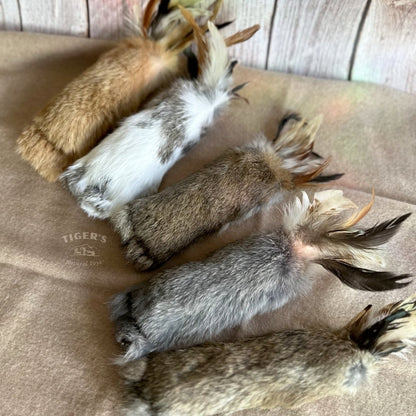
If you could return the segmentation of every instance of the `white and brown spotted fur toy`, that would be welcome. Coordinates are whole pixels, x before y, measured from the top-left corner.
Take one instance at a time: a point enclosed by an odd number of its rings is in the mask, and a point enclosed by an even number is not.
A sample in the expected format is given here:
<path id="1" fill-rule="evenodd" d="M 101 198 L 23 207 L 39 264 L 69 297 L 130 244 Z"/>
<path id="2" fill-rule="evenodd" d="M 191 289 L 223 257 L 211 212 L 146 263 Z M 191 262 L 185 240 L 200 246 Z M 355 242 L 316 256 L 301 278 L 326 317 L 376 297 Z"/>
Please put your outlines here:
<path id="1" fill-rule="evenodd" d="M 213 23 L 208 22 L 209 37 L 195 22 L 190 12 L 181 8 L 182 13 L 193 26 L 195 35 L 198 42 L 199 73 L 196 79 L 178 79 L 167 89 L 161 92 L 141 111 L 125 119 L 118 128 L 85 156 L 68 168 L 61 178 L 78 201 L 82 209 L 92 217 L 105 218 L 125 204 L 137 197 L 151 194 L 156 192 L 164 175 L 175 162 L 193 145 L 198 141 L 206 128 L 212 125 L 219 111 L 227 106 L 240 86 L 232 88 L 232 74 L 236 61 L 228 59 L 227 46 L 251 37 L 258 30 L 256 26 L 224 40 Z"/>

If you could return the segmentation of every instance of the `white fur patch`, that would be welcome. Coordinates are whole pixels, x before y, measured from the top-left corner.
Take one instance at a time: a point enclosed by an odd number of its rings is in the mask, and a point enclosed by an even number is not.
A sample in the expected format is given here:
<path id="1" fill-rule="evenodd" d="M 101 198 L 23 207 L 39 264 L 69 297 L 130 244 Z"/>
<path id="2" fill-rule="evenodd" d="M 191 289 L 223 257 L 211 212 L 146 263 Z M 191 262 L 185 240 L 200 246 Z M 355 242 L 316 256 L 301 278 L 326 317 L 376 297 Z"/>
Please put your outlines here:
<path id="1" fill-rule="evenodd" d="M 155 98 L 155 106 L 126 118 L 118 128 L 85 156 L 74 163 L 60 178 L 67 183 L 72 193 L 76 196 L 82 209 L 93 217 L 106 218 L 126 204 L 136 198 L 157 192 L 159 186 L 164 175 L 183 154 L 184 149 L 198 141 L 205 128 L 213 124 L 216 113 L 230 101 L 232 93 L 229 89 L 232 83 L 230 68 L 225 42 L 215 26 L 209 21 L 208 25 L 211 36 L 207 41 L 208 49 L 208 60 L 200 77 L 196 80 L 188 80 L 180 79 L 175 82 L 167 93 Z"/>
<path id="2" fill-rule="evenodd" d="M 152 110 L 146 110 L 129 117 L 111 134 L 85 156 L 77 161 L 62 176 L 69 176 L 79 170 L 85 171 L 74 187 L 74 194 L 79 198 L 81 208 L 91 217 L 106 218 L 113 212 L 119 209 L 125 204 L 136 198 L 157 192 L 159 186 L 164 175 L 183 154 L 183 150 L 186 146 L 199 140 L 203 129 L 213 124 L 216 110 L 226 105 L 231 97 L 223 90 L 214 91 L 209 95 L 202 93 L 189 85 L 181 93 L 180 99 L 184 105 L 185 116 L 183 121 L 184 135 L 180 144 L 176 145 L 168 160 L 162 161 L 160 155 L 160 149 L 165 146 L 168 139 L 164 136 L 163 127 L 163 115 L 158 119 L 152 116 Z M 103 192 L 96 195 L 87 194 L 88 187 L 102 188 Z"/>

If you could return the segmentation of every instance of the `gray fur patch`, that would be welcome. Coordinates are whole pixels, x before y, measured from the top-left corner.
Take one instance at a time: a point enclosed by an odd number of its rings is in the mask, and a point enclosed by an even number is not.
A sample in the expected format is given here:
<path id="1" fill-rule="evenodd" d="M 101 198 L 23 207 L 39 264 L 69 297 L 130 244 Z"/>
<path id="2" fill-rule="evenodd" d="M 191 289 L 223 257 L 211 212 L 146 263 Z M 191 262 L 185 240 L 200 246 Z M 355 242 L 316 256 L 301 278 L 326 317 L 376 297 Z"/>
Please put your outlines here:
<path id="1" fill-rule="evenodd" d="M 260 313 L 265 313 L 280 307 L 291 299 L 310 290 L 310 280 L 301 274 L 302 266 L 292 251 L 290 241 L 285 233 L 281 231 L 268 235 L 260 236 L 235 243 L 217 251 L 205 261 L 188 263 L 176 268 L 162 272 L 140 286 L 131 288 L 125 292 L 123 296 L 116 296 L 112 306 L 117 329 L 117 339 L 131 342 L 128 353 L 131 357 L 138 358 L 152 351 L 160 351 L 197 344 L 211 339 L 225 329 L 233 327 Z"/>
<path id="2" fill-rule="evenodd" d="M 59 178 L 62 184 L 69 189 L 72 194 L 76 195 L 76 186 L 85 173 L 85 167 L 83 166 L 78 167 L 80 168 L 74 169 L 69 169 L 64 172 Z"/>
<path id="3" fill-rule="evenodd" d="M 186 132 L 185 125 L 187 118 L 185 103 L 182 98 L 184 91 L 192 84 L 192 90 L 194 94 L 206 97 L 208 102 L 213 102 L 216 93 L 211 89 L 204 88 L 196 81 L 182 80 L 178 80 L 169 91 L 169 94 L 162 94 L 153 101 L 154 109 L 152 113 L 151 120 L 163 120 L 162 128 L 163 144 L 158 151 L 158 155 L 162 163 L 167 163 L 175 150 L 181 146 L 184 141 Z M 214 108 L 214 117 L 219 112 L 221 108 Z M 204 134 L 204 126 L 202 126 L 202 134 Z"/>
<path id="4" fill-rule="evenodd" d="M 185 134 L 185 128 L 184 124 L 185 120 L 185 108 L 184 103 L 181 98 L 182 83 L 186 81 L 180 80 L 174 85 L 170 91 L 171 95 L 163 97 L 163 99 L 152 114 L 152 119 L 163 120 L 162 129 L 162 134 L 165 140 L 163 145 L 159 148 L 158 155 L 162 163 L 167 163 L 175 149 L 180 146 L 183 142 Z"/>
<path id="5" fill-rule="evenodd" d="M 141 120 L 135 124 L 136 126 L 137 127 L 141 129 L 151 129 L 154 125 L 155 124 L 151 121 L 153 120 Z"/>
<path id="6" fill-rule="evenodd" d="M 359 387 L 366 379 L 367 373 L 367 369 L 366 367 L 361 360 L 360 361 L 355 363 L 348 369 L 348 373 L 346 378 L 344 382 L 344 385 L 348 387 L 355 388 Z"/>

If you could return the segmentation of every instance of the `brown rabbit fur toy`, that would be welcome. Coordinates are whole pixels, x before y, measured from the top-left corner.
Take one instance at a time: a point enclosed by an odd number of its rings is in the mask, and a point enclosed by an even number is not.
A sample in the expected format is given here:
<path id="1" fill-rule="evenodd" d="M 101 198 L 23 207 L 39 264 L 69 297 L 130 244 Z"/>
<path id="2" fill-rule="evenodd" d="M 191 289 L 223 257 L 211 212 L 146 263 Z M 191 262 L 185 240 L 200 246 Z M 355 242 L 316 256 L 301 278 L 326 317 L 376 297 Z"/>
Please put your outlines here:
<path id="1" fill-rule="evenodd" d="M 113 129 L 118 121 L 136 111 L 144 99 L 157 88 L 165 86 L 173 78 L 179 75 L 184 69 L 181 53 L 193 40 L 189 23 L 185 21 L 178 7 L 181 3 L 196 5 L 187 9 L 196 17 L 206 17 L 215 18 L 222 1 L 177 0 L 172 7 L 169 0 L 150 0 L 143 13 L 142 22 L 142 35 L 122 41 L 114 48 L 102 55 L 97 62 L 69 84 L 35 117 L 31 125 L 25 129 L 18 139 L 18 153 L 36 169 L 38 173 L 50 181 L 55 181 L 64 170 L 77 159 L 83 156 L 101 140 L 105 134 Z M 201 6 L 209 4 L 213 5 L 212 12 Z"/>
<path id="2" fill-rule="evenodd" d="M 416 336 L 416 294 L 404 301 L 388 305 L 373 314 L 370 304 L 343 328 L 337 331 L 323 330 L 290 330 L 230 343 L 216 343 L 199 345 L 191 348 L 153 354 L 125 365 L 120 369 L 127 388 L 127 394 L 124 411 L 125 416 L 207 416 L 222 413 L 226 414 L 246 409 L 271 409 L 276 407 L 295 408 L 324 397 L 353 393 L 371 379 L 386 357 L 393 353 L 403 353 L 414 343 Z"/>
<path id="3" fill-rule="evenodd" d="M 312 150 L 315 137 L 321 121 L 320 116 L 310 122 L 299 120 L 297 115 L 293 115 L 287 119 L 291 127 L 283 131 L 273 143 L 262 136 L 245 146 L 230 149 L 205 168 L 157 194 L 134 200 L 115 213 L 111 218 L 116 230 L 120 233 L 123 245 L 127 246 L 127 259 L 133 262 L 139 271 L 157 267 L 201 236 L 217 231 L 226 224 L 251 213 L 265 204 L 283 199 L 284 193 L 315 180 L 326 181 L 338 178 L 339 176 L 319 176 L 328 163 L 317 157 Z"/>

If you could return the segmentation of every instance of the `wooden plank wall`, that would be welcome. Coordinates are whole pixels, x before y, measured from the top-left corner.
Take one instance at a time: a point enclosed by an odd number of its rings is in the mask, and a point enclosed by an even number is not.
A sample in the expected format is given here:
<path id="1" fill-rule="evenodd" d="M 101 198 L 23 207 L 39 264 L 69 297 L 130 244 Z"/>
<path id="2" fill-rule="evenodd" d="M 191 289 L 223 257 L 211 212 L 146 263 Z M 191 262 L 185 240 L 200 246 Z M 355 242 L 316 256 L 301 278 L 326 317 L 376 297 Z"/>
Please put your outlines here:
<path id="1" fill-rule="evenodd" d="M 349 66 L 354 47 L 355 38 L 366 2 L 362 0 L 334 1 L 311 0 L 307 1 L 279 0 L 274 21 L 267 67 L 269 69 L 319 77 L 347 79 L 349 72 Z"/>
<path id="2" fill-rule="evenodd" d="M 355 59 L 351 72 L 351 79 L 388 85 L 406 91 L 416 93 L 416 0 L 372 0 L 357 47 Z"/>
<path id="3" fill-rule="evenodd" d="M 22 30 L 20 12 L 19 5 L 17 0 L 0 0 L 0 30 Z"/>
<path id="4" fill-rule="evenodd" d="M 319 77 L 375 82 L 397 88 L 409 92 L 416 93 L 416 0 L 225 0 L 219 20 L 237 19 L 234 24 L 224 30 L 227 34 L 258 22 L 262 28 L 250 42 L 233 47 L 232 53 L 241 63 L 259 68 Z M 0 30 L 19 30 L 72 35 L 106 39 L 118 39 L 124 36 L 128 18 L 137 22 L 143 0 L 0 0 Z"/>

